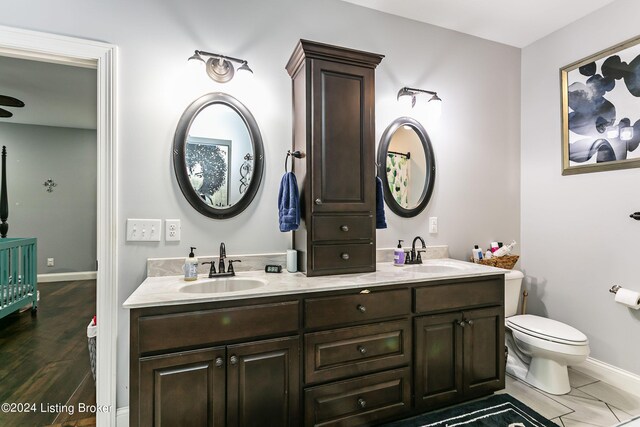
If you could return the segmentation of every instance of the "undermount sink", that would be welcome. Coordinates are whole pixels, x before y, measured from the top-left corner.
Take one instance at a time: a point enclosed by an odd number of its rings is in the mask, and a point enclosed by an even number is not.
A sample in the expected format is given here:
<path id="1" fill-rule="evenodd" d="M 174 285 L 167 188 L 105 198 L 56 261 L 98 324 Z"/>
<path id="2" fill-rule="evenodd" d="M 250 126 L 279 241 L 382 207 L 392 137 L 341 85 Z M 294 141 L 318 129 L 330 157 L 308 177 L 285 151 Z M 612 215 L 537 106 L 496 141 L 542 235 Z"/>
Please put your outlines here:
<path id="1" fill-rule="evenodd" d="M 219 278 L 215 279 L 208 279 L 200 280 L 192 284 L 188 284 L 180 288 L 180 292 L 201 294 L 203 293 L 212 294 L 244 291 L 258 288 L 266 285 L 266 281 L 257 279 L 237 278 Z"/>
<path id="2" fill-rule="evenodd" d="M 428 273 L 435 274 L 450 273 L 454 273 L 466 270 L 472 268 L 473 264 L 468 264 L 461 262 L 454 262 L 442 260 L 437 260 L 435 261 L 428 261 L 423 264 L 407 267 L 406 270 L 417 273 Z"/>

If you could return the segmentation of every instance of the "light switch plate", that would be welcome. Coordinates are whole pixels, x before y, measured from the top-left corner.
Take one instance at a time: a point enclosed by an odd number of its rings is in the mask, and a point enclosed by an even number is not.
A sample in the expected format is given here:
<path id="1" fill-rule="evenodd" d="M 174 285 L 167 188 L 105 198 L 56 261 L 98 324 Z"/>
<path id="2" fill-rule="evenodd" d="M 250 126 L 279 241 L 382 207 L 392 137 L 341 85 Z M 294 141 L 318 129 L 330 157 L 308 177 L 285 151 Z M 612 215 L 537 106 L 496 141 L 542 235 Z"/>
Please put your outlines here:
<path id="1" fill-rule="evenodd" d="M 430 234 L 434 234 L 438 233 L 438 221 L 437 217 L 429 217 L 429 232 Z"/>
<path id="2" fill-rule="evenodd" d="M 161 241 L 161 219 L 127 219 L 127 232 L 126 241 Z"/>
<path id="3" fill-rule="evenodd" d="M 165 241 L 181 241 L 181 225 L 179 219 L 165 219 Z"/>

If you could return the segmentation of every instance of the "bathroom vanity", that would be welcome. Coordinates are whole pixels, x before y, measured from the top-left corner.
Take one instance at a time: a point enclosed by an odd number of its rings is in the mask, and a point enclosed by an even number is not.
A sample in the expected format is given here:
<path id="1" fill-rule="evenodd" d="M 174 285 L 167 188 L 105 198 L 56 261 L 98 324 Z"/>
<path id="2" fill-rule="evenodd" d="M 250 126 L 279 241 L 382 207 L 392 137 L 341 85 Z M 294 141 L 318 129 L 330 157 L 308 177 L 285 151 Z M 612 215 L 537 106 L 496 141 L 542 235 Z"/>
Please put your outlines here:
<path id="1" fill-rule="evenodd" d="M 504 388 L 504 270 L 446 259 L 429 260 L 420 266 L 399 268 L 379 263 L 375 273 L 310 278 L 300 273 L 271 275 L 260 272 L 237 273 L 238 284 L 264 283 L 252 289 L 215 293 L 191 292 L 179 277 L 148 278 L 124 304 L 130 310 L 130 426 L 193 425 L 264 426 L 369 425 L 400 418 L 485 395 Z"/>

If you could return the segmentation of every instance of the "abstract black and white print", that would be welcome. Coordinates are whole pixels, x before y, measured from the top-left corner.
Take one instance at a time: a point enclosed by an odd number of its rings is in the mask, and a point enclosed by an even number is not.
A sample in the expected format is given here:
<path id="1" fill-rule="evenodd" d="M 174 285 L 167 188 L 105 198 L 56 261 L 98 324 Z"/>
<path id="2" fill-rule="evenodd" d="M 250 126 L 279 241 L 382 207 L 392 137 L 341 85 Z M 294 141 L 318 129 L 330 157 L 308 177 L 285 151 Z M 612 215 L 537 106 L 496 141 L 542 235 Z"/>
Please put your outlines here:
<path id="1" fill-rule="evenodd" d="M 567 72 L 567 90 L 566 99 L 568 110 L 568 142 L 568 167 L 636 159 L 640 159 L 640 91 L 640 46 L 634 45 L 589 62 L 585 63 Z"/>

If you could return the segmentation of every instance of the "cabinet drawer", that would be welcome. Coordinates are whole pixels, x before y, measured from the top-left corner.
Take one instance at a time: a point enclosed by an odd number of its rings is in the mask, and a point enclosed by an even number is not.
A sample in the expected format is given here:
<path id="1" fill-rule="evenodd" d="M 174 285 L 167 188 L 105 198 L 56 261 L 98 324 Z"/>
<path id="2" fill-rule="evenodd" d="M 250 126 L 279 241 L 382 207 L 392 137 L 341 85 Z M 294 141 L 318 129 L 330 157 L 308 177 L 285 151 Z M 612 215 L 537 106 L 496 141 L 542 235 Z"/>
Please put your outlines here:
<path id="1" fill-rule="evenodd" d="M 298 301 L 290 301 L 281 303 L 257 305 L 211 310 L 206 310 L 181 313 L 141 317 L 138 321 L 139 352 L 142 354 L 155 351 L 179 348 L 200 347 L 214 343 L 297 331 L 298 325 Z"/>
<path id="2" fill-rule="evenodd" d="M 305 426 L 331 426 L 366 425 L 407 411 L 410 407 L 410 368 L 403 368 L 316 387 L 305 390 Z"/>
<path id="3" fill-rule="evenodd" d="M 371 240 L 373 231 L 373 216 L 369 214 L 364 215 L 343 215 L 327 216 L 313 215 L 313 241 L 319 241 L 344 240 Z"/>
<path id="4" fill-rule="evenodd" d="M 438 285 L 421 287 L 415 289 L 415 312 L 421 312 L 440 311 L 454 309 L 462 309 L 470 307 L 488 305 L 499 305 L 503 304 L 504 298 L 504 286 L 503 282 L 497 279 L 492 280 L 476 281 L 457 284 Z"/>
<path id="5" fill-rule="evenodd" d="M 305 382 L 310 383 L 332 380 L 360 373 L 366 373 L 399 366 L 409 363 L 411 352 L 411 334 L 408 320 L 404 320 L 312 333 L 305 335 Z"/>
<path id="6" fill-rule="evenodd" d="M 410 311 L 410 296 L 409 289 L 398 289 L 389 291 L 372 291 L 367 293 L 363 291 L 357 294 L 331 297 L 311 298 L 305 300 L 305 327 L 310 328 L 336 326 L 353 322 L 368 321 L 398 316 L 408 315 Z"/>
<path id="7" fill-rule="evenodd" d="M 370 243 L 350 244 L 324 245 L 316 245 L 312 246 L 312 259 L 311 261 L 313 270 L 317 272 L 321 271 L 327 273 L 332 271 L 337 274 L 344 273 L 368 271 L 375 271 L 375 249 L 374 244 Z"/>

